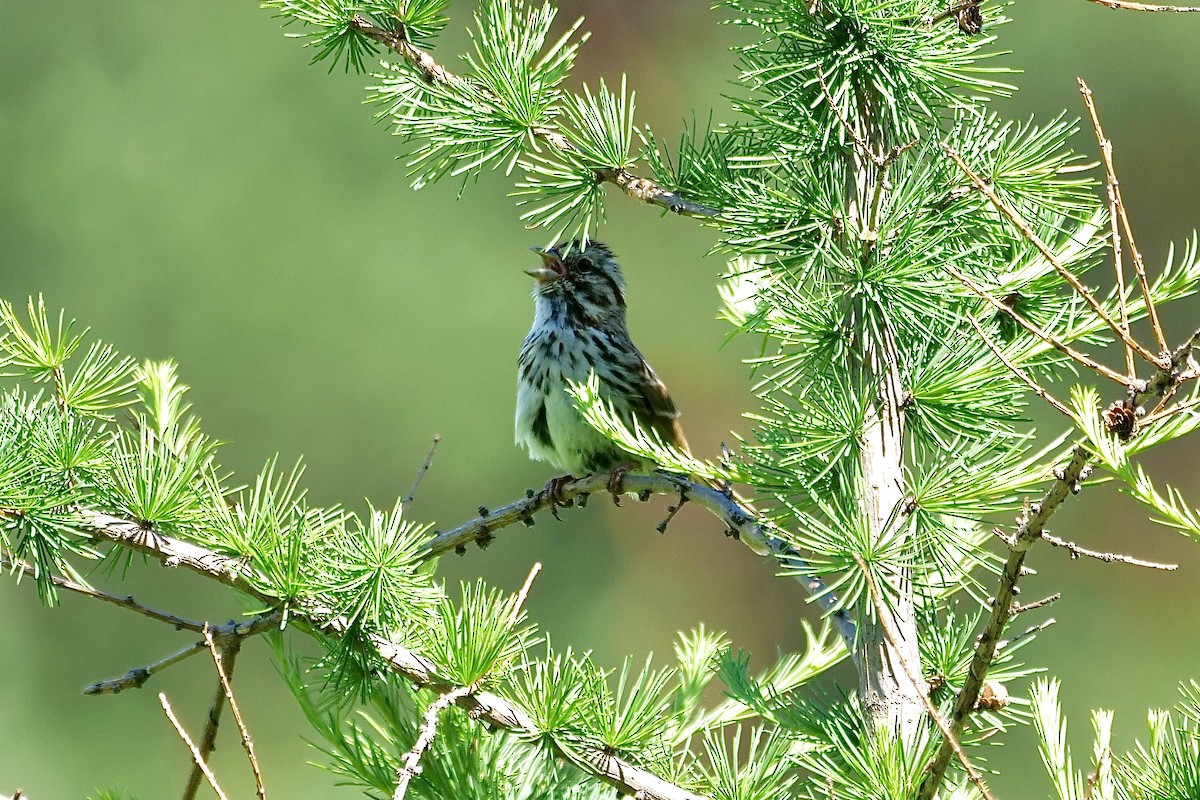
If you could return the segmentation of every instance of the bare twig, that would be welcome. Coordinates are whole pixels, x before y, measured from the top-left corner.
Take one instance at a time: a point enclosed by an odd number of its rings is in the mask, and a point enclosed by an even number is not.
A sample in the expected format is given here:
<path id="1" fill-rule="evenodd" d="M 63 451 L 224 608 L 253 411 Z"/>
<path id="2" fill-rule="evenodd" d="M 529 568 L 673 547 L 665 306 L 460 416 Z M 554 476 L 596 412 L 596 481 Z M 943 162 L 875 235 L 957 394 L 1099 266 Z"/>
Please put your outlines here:
<path id="1" fill-rule="evenodd" d="M 1161 420 L 1176 413 L 1195 407 L 1200 404 L 1200 395 L 1177 403 L 1174 405 L 1157 411 L 1145 417 L 1138 422 L 1139 428 L 1144 428 L 1148 425 Z"/>
<path id="2" fill-rule="evenodd" d="M 1177 564 L 1153 562 L 1122 554 L 1096 551 L 1082 547 L 1073 542 L 1062 539 L 1043 531 L 1040 538 L 1055 547 L 1060 547 L 1068 550 L 1073 558 L 1077 558 L 1085 556 L 1108 563 L 1119 563 L 1167 571 L 1173 571 L 1179 568 Z"/>
<path id="3" fill-rule="evenodd" d="M 1117 218 L 1119 217 L 1127 239 L 1139 284 L 1146 306 L 1148 316 L 1160 353 L 1166 354 L 1169 349 L 1149 286 L 1143 260 L 1135 241 L 1125 205 L 1122 198 L 1113 160 L 1112 142 L 1104 134 L 1091 90 L 1082 78 L 1076 78 L 1086 106 L 1106 170 L 1106 182 L 1110 203 L 1110 222 L 1112 230 L 1115 263 L 1119 280 L 1118 290 L 1122 299 L 1122 311 L 1124 312 L 1124 284 L 1121 260 L 1120 238 L 1117 231 Z M 1128 321 L 1124 330 L 1128 331 Z M 1132 377 L 1132 364 L 1129 371 Z"/>
<path id="4" fill-rule="evenodd" d="M 613 184 L 631 197 L 683 216 L 709 218 L 719 217 L 722 212 L 718 209 L 688 200 L 677 193 L 664 189 L 652 180 L 635 175 L 623 167 L 611 167 L 594 171 L 596 180 Z M 410 42 L 401 23 L 391 29 L 380 29 L 364 16 L 356 15 L 349 21 L 349 27 L 365 35 L 396 53 L 420 72 L 425 82 L 453 85 L 463 84 L 463 79 L 447 70 L 428 53 Z M 574 153 L 577 149 L 556 129 L 544 127 L 533 127 L 528 133 L 555 149 Z"/>
<path id="5" fill-rule="evenodd" d="M 1013 607 L 1013 613 L 1014 615 L 1046 606 L 1051 604 L 1061 598 L 1061 593 L 1056 593 L 1037 601 L 1027 604 L 1023 604 L 1014 602 Z"/>
<path id="6" fill-rule="evenodd" d="M 1137 3 L 1130 0 L 1088 0 L 1093 3 L 1117 10 L 1129 10 L 1149 12 L 1176 12 L 1180 13 L 1193 12 L 1200 12 L 1200 7 L 1188 6 L 1179 6 Z"/>
<path id="7" fill-rule="evenodd" d="M 678 502 L 668 507 L 668 512 L 666 516 L 656 527 L 656 531 L 661 534 L 666 532 L 669 525 L 677 514 L 688 501 L 688 497 L 686 491 L 681 489 Z"/>
<path id="8" fill-rule="evenodd" d="M 1035 625 L 1031 626 L 1024 631 L 1010 639 L 1002 640 L 998 641 L 996 647 L 998 651 L 1011 647 L 1019 642 L 1037 634 L 1055 624 L 1056 620 L 1052 617 L 1047 619 Z M 1020 611 L 1029 610 L 1026 608 L 1020 608 Z M 1019 613 L 1017 610 L 1013 613 Z"/>
<path id="9" fill-rule="evenodd" d="M 1112 142 L 1103 135 L 1090 90 L 1082 80 L 1078 79 L 1091 120 L 1106 171 L 1106 190 L 1109 202 L 1109 212 L 1110 234 L 1121 326 L 1127 335 L 1130 331 L 1120 225 L 1120 218 L 1123 211 L 1118 182 L 1112 158 Z M 1152 324 L 1158 331 L 1156 307 L 1143 279 L 1141 285 Z M 1126 343 L 1124 347 L 1127 373 L 1131 381 L 1137 377 L 1133 349 Z M 1165 351 L 1165 346 L 1159 349 Z"/>
<path id="10" fill-rule="evenodd" d="M 992 342 L 990 338 L 976 320 L 968 314 L 966 318 L 986 345 L 1005 367 L 1029 386 L 1032 391 L 1059 411 L 1073 421 L 1077 421 L 1076 416 L 1067 406 L 1053 396 L 1036 382 L 1028 373 L 1005 356 L 996 344 Z M 1130 378 L 1134 377 L 1131 373 Z"/>
<path id="11" fill-rule="evenodd" d="M 402 499 L 400 504 L 402 512 L 406 511 L 412 502 L 419 487 L 425 475 L 430 468 L 438 446 L 441 440 L 440 434 L 435 434 L 430 448 L 423 463 L 417 473 L 413 483 L 406 496 Z"/>
<path id="12" fill-rule="evenodd" d="M 967 677 L 951 712 L 949 723 L 953 738 L 945 737 L 937 753 L 927 769 L 927 775 L 918 796 L 920 800 L 933 800 L 964 729 L 968 716 L 975 708 L 1004 629 L 1014 613 L 1015 586 L 1023 573 L 1024 561 L 1030 547 L 1041 535 L 1049 519 L 1083 478 L 1090 461 L 1089 453 L 1081 446 L 1076 446 L 1068 464 L 1056 473 L 1055 480 L 1039 502 L 1031 505 L 1023 513 L 1017 530 L 1011 541 L 1010 552 L 1004 567 L 989 619 L 976 644 Z"/>
<path id="13" fill-rule="evenodd" d="M 232 673 L 234 659 L 240 647 L 240 640 L 235 640 L 223 648 L 218 648 L 210 631 L 205 631 L 205 641 L 210 653 L 227 701 L 234 718 L 255 779 L 256 795 L 259 800 L 267 800 L 260 767 L 254 749 L 253 743 L 232 689 L 230 677 Z M 229 654 L 227 669 L 226 665 L 226 654 Z"/>
<path id="14" fill-rule="evenodd" d="M 88 686 L 83 690 L 84 694 L 93 695 L 117 693 L 125 689 L 142 687 L 152 675 L 207 649 L 206 643 L 201 639 L 149 665 L 130 669 L 124 676 L 95 683 Z M 281 612 L 274 611 L 248 621 L 218 626 L 211 629 L 212 637 L 222 646 L 265 631 L 278 625 L 282 617 Z"/>
<path id="15" fill-rule="evenodd" d="M 125 675 L 115 678 L 96 682 L 87 686 L 82 690 L 84 694 L 89 695 L 115 694 L 130 688 L 139 688 L 143 685 L 155 674 L 204 650 L 203 642 L 191 644 L 159 660 L 147 665 L 131 668 Z"/>
<path id="16" fill-rule="evenodd" d="M 411 749 L 402 759 L 402 764 L 398 772 L 398 783 L 391 800 L 404 800 L 410 780 L 420 772 L 419 762 L 422 756 L 433 744 L 440 715 L 445 709 L 478 688 L 479 682 L 468 686 L 460 686 L 440 695 L 427 709 L 415 743 Z M 531 579 L 535 572 L 531 573 Z"/>
<path id="17" fill-rule="evenodd" d="M 218 783 L 216 778 L 184 728 L 179 722 L 165 694 L 159 693 L 158 698 L 166 716 L 175 728 L 178 734 L 191 753 L 194 762 L 201 771 L 203 775 L 221 800 L 229 800 Z"/>
<path id="18" fill-rule="evenodd" d="M 852 649 L 855 638 L 855 625 L 849 614 L 839 607 L 838 599 L 821 580 L 805 574 L 803 558 L 764 523 L 744 508 L 736 499 L 717 489 L 666 473 L 656 472 L 648 475 L 626 475 L 623 484 L 626 491 L 671 494 L 686 492 L 689 500 L 703 507 L 727 525 L 732 534 L 758 555 L 772 558 L 791 572 L 829 617 L 843 639 Z M 482 538 L 488 541 L 498 529 L 529 519 L 531 515 L 551 505 L 551 499 L 544 491 L 496 509 L 491 510 L 449 531 L 438 534 L 423 547 L 430 557 L 450 551 L 464 552 L 468 545 Z M 608 475 L 596 474 L 563 483 L 556 494 L 560 500 L 568 500 L 607 489 Z"/>
<path id="19" fill-rule="evenodd" d="M 209 757 L 215 748 L 220 719 L 226 698 L 225 686 L 221 678 L 222 670 L 218 667 L 219 676 L 214 696 L 211 702 L 204 730 L 198 750 L 203 763 L 206 764 Z M 203 768 L 201 761 L 197 761 L 190 775 L 183 794 L 183 800 L 194 800 L 199 787 Z M 240 646 L 239 640 L 234 640 L 225 646 L 227 668 L 232 672 Z M 208 649 L 212 634 L 206 631 L 205 639 L 202 643 Z"/>
<path id="20" fill-rule="evenodd" d="M 536 561 L 532 566 L 525 581 L 516 596 L 509 623 L 515 625 L 520 615 L 521 610 L 527 598 L 533 582 L 542 569 L 542 564 Z"/>
<path id="21" fill-rule="evenodd" d="M 1163 367 L 1164 355 L 1151 353 L 1139 343 L 1110 316 L 1091 293 L 1070 270 L 1065 267 L 1054 253 L 1019 214 L 996 193 L 994 189 L 968 166 L 956 150 L 948 145 L 943 145 L 943 149 L 972 183 L 1020 232 L 1047 260 L 1104 323 L 1128 346 L 1132 348 L 1147 361 L 1157 367 Z"/>
<path id="22" fill-rule="evenodd" d="M 892 621 L 873 575 L 860 555 L 854 553 L 854 558 L 866 581 L 872 602 L 885 634 L 892 644 L 892 649 L 899 657 L 902 668 L 913 685 L 919 689 L 924 683 L 919 666 L 911 664 L 899 642 Z M 958 738 L 936 706 L 929 697 L 927 691 L 919 690 L 918 693 L 928 713 L 942 732 L 945 741 L 949 742 L 963 767 L 969 779 L 977 788 L 984 800 L 995 800 L 990 791 L 964 751 Z"/>
<path id="23" fill-rule="evenodd" d="M 200 633 L 205 629 L 205 623 L 191 620 L 151 608 L 136 601 L 132 595 L 119 596 L 90 587 L 58 575 L 48 576 L 55 586 L 133 611 L 144 616 L 166 623 L 179 630 L 188 630 Z M 0 552 L 0 569 L 17 569 L 32 577 L 36 577 L 37 568 L 28 562 Z"/>
<path id="24" fill-rule="evenodd" d="M 148 537 L 139 523 L 92 511 L 81 511 L 86 527 L 92 533 L 170 565 L 198 573 L 267 603 L 275 601 L 257 589 L 252 566 L 241 560 L 231 558 L 164 534 Z M 587 763 L 600 779 L 624 792 L 649 800 L 700 800 L 704 798 L 619 757 L 613 757 L 593 747 L 583 746 L 573 750 L 571 761 Z M 391 670 L 411 681 L 443 694 L 456 688 L 438 677 L 435 665 L 424 657 L 380 636 L 368 636 L 366 642 Z M 455 702 L 489 725 L 502 730 L 537 730 L 536 722 L 523 709 L 490 692 L 479 691 L 462 694 Z M 290 621 L 338 638 L 347 634 L 348 622 L 327 608 L 309 603 L 289 610 Z M 678 489 L 673 485 L 668 491 L 674 493 Z"/>
<path id="25" fill-rule="evenodd" d="M 1129 379 L 1083 353 L 1064 343 L 1048 333 L 1038 328 L 1013 309 L 949 263 L 942 263 L 942 268 L 952 275 L 971 291 L 997 309 L 1010 317 L 1031 334 L 1083 366 L 1127 388 L 1131 386 Z"/>

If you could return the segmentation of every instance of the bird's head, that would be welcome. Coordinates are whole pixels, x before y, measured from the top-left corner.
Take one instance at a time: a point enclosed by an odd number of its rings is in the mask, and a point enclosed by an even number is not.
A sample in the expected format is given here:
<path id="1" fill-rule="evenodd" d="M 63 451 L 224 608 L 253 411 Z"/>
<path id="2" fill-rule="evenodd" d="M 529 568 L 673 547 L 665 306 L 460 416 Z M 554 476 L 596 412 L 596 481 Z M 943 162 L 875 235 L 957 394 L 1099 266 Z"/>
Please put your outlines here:
<path id="1" fill-rule="evenodd" d="M 623 314 L 625 306 L 625 283 L 615 257 L 605 244 L 595 241 L 576 240 L 562 243 L 547 249 L 538 247 L 530 248 L 542 258 L 541 268 L 525 271 L 536 280 L 534 296 L 540 300 L 566 304 L 568 310 L 597 320 L 615 313 Z"/>

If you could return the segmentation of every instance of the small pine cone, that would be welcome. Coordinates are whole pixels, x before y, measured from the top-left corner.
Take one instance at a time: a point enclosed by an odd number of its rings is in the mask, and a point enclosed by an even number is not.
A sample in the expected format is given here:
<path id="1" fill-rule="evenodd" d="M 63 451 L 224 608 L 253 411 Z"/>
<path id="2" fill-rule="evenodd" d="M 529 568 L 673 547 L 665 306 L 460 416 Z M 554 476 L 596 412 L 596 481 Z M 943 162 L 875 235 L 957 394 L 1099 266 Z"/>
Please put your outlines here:
<path id="1" fill-rule="evenodd" d="M 1115 401 L 1102 414 L 1103 420 L 1109 432 L 1113 433 L 1123 442 L 1129 440 L 1137 430 L 1137 414 L 1135 408 L 1126 401 Z"/>
<path id="2" fill-rule="evenodd" d="M 983 17 L 979 5 L 975 3 L 970 3 L 959 8 L 954 15 L 959 28 L 964 34 L 971 35 L 979 34 L 983 28 Z"/>

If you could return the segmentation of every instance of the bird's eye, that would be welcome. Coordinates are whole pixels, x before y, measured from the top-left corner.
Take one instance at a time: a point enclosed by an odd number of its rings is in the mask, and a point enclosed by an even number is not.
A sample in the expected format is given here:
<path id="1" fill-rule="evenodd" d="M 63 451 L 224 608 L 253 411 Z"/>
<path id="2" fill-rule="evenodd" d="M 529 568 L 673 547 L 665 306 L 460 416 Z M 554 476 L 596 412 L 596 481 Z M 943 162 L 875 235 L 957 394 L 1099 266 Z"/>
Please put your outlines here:
<path id="1" fill-rule="evenodd" d="M 593 269 L 593 264 L 588 258 L 580 256 L 575 262 L 574 267 L 580 271 L 589 271 Z"/>

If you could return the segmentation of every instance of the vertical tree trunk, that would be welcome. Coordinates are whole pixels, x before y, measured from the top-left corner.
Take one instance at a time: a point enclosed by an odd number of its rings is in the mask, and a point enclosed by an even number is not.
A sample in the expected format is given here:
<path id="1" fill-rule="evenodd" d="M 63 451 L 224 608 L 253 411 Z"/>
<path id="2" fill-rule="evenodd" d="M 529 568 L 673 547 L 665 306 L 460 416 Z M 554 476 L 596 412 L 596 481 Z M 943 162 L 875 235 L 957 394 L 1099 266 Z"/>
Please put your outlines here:
<path id="1" fill-rule="evenodd" d="M 877 728 L 892 732 L 908 745 L 914 741 L 924 709 L 922 699 L 928 688 L 920 673 L 915 684 L 904 667 L 905 662 L 917 671 L 920 664 L 913 593 L 910 575 L 904 570 L 880 578 L 888 584 L 879 588 L 893 600 L 880 611 L 891 617 L 885 621 L 873 615 L 869 599 L 861 611 L 855 655 L 863 704 Z M 861 378 L 865 387 L 876 386 L 878 393 L 865 426 L 860 458 L 863 480 L 860 508 L 873 539 L 904 534 L 897 530 L 904 501 L 903 446 L 904 415 L 903 395 L 894 340 L 886 327 L 863 325 Z M 888 630 L 896 641 L 889 641 Z"/>
<path id="2" fill-rule="evenodd" d="M 863 427 L 860 458 L 862 482 L 859 508 L 872 540 L 905 535 L 901 519 L 906 490 L 904 476 L 904 391 L 900 374 L 900 358 L 889 320 L 872 298 L 859 296 L 852 309 L 851 328 L 860 362 L 850 366 L 862 390 L 871 394 L 871 405 Z M 855 657 L 863 705 L 878 730 L 897 737 L 907 745 L 914 742 L 924 710 L 922 699 L 928 688 L 921 674 L 912 581 L 907 569 L 877 575 L 879 591 L 887 595 L 879 613 L 889 616 L 880 620 L 869 597 L 860 611 Z M 849 172 L 852 219 L 858 219 L 856 250 L 865 271 L 875 263 L 888 245 L 880 240 L 881 215 L 887 204 L 889 162 L 881 160 L 894 143 L 875 113 L 877 99 L 867 87 L 859 87 L 857 135 Z M 904 665 L 911 665 L 916 682 L 910 676 Z"/>

